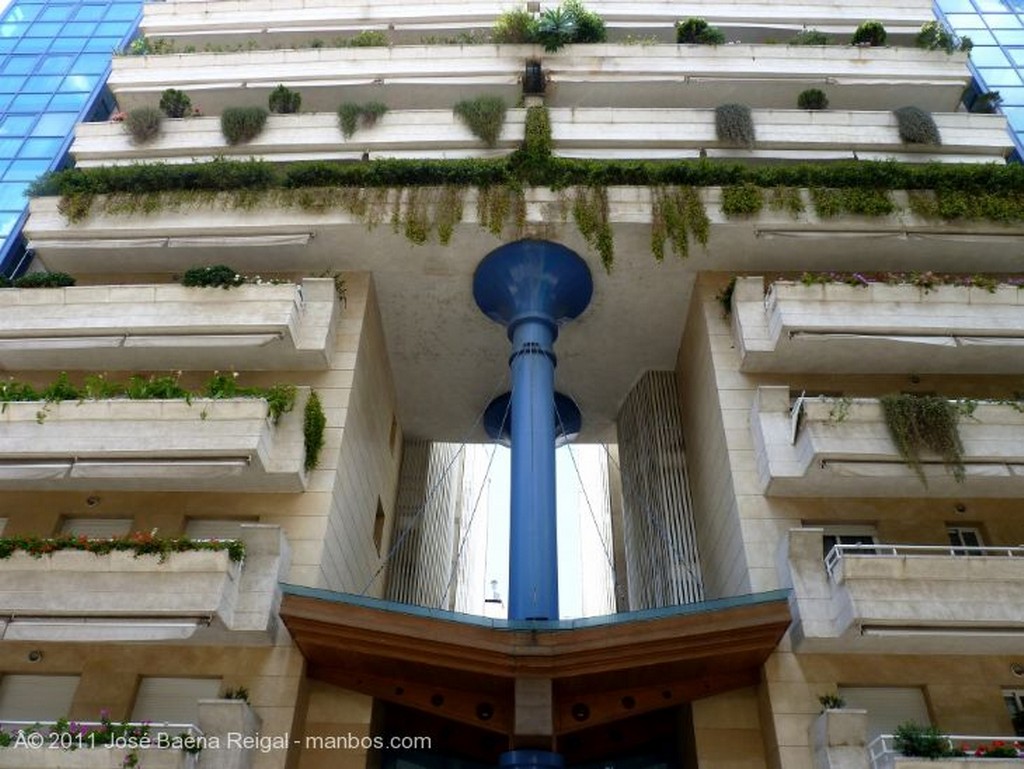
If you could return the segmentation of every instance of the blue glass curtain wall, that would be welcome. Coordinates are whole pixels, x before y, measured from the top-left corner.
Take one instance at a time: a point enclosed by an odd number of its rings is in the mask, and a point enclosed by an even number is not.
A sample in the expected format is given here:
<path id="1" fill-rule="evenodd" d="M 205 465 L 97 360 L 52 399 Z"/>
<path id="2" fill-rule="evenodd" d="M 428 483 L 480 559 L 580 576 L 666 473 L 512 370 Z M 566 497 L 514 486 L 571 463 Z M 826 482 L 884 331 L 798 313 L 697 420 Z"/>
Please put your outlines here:
<path id="1" fill-rule="evenodd" d="M 114 51 L 124 46 L 135 33 L 141 16 L 142 0 L 13 0 L 0 16 L 0 245 L 0 271 L 10 276 L 21 267 L 21 229 L 27 216 L 26 188 L 43 173 L 64 165 L 76 123 L 94 114 L 97 106 L 109 110 L 111 100 L 102 98 Z"/>

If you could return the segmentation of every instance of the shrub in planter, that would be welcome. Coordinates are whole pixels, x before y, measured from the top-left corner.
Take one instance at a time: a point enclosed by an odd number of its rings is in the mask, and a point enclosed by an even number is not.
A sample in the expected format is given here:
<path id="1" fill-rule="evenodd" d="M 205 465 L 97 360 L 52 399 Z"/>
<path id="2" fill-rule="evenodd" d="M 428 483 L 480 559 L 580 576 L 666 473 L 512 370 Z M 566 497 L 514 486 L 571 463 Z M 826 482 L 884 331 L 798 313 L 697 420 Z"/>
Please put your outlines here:
<path id="1" fill-rule="evenodd" d="M 720 29 L 711 26 L 702 18 L 690 18 L 676 23 L 676 35 L 677 43 L 682 44 L 720 45 L 725 43 L 725 35 Z"/>
<path id="2" fill-rule="evenodd" d="M 269 95 L 268 104 L 271 113 L 280 114 L 290 114 L 297 113 L 301 105 L 301 96 L 298 92 L 293 91 L 280 83 Z"/>
<path id="3" fill-rule="evenodd" d="M 563 7 L 545 10 L 539 20 L 537 30 L 537 42 L 543 45 L 546 52 L 557 52 L 565 45 L 574 41 L 576 34 L 576 23 L 572 14 Z"/>
<path id="4" fill-rule="evenodd" d="M 228 143 L 233 145 L 250 141 L 261 133 L 265 125 L 268 114 L 267 110 L 261 107 L 235 107 L 231 108 L 225 108 L 221 116 L 221 131 Z"/>
<path id="5" fill-rule="evenodd" d="M 788 41 L 790 45 L 824 45 L 828 44 L 828 37 L 826 34 L 814 29 L 806 29 L 798 33 Z"/>
<path id="6" fill-rule="evenodd" d="M 465 123 L 472 133 L 484 142 L 487 147 L 495 147 L 506 119 L 507 105 L 502 98 L 493 96 L 484 96 L 473 99 L 463 100 L 454 105 L 453 112 Z"/>
<path id="7" fill-rule="evenodd" d="M 184 118 L 191 114 L 192 109 L 190 97 L 182 91 L 168 88 L 162 92 L 158 108 L 169 118 Z"/>
<path id="8" fill-rule="evenodd" d="M 212 265 L 211 266 L 193 267 L 186 271 L 182 277 L 181 284 L 186 287 L 220 287 L 226 289 L 242 285 L 245 281 L 244 277 L 227 265 Z"/>
<path id="9" fill-rule="evenodd" d="M 538 23 L 532 14 L 524 9 L 517 9 L 502 13 L 498 18 L 492 30 L 491 35 L 492 42 L 499 44 L 527 44 L 535 42 L 537 38 Z"/>
<path id="10" fill-rule="evenodd" d="M 825 93 L 819 89 L 808 89 L 801 92 L 798 96 L 797 104 L 799 109 L 806 110 L 826 110 L 829 105 L 829 101 Z"/>
<path id="11" fill-rule="evenodd" d="M 915 40 L 917 47 L 929 50 L 943 50 L 949 55 L 955 51 L 968 52 L 973 49 L 973 43 L 969 37 L 958 38 L 950 32 L 937 19 L 923 24 Z"/>
<path id="12" fill-rule="evenodd" d="M 0 287 L 29 288 L 57 288 L 74 286 L 77 280 L 67 273 L 59 272 L 32 272 L 13 280 L 0 275 Z"/>
<path id="13" fill-rule="evenodd" d="M 979 114 L 994 114 L 1002 100 L 999 91 L 988 91 L 988 92 L 977 94 L 969 104 L 968 109 L 969 112 Z M 971 90 L 969 86 L 967 91 Z"/>
<path id="14" fill-rule="evenodd" d="M 879 21 L 868 20 L 857 26 L 850 44 L 875 47 L 880 46 L 884 46 L 887 38 L 887 34 L 883 25 Z"/>
<path id="15" fill-rule="evenodd" d="M 606 41 L 607 35 L 605 24 L 603 20 L 597 13 L 587 10 L 579 0 L 566 0 L 561 7 L 572 17 L 575 27 L 575 33 L 572 42 L 582 44 L 602 43 Z"/>
<path id="16" fill-rule="evenodd" d="M 916 144 L 941 145 L 940 131 L 930 113 L 917 107 L 907 106 L 896 109 L 893 113 L 897 120 L 900 139 L 905 143 Z"/>
<path id="17" fill-rule="evenodd" d="M 961 752 L 952 750 L 948 738 L 932 726 L 924 727 L 913 722 L 906 722 L 897 726 L 894 735 L 894 746 L 905 756 L 928 758 L 932 760 L 951 755 L 963 756 Z"/>
<path id="18" fill-rule="evenodd" d="M 344 42 L 343 47 L 386 47 L 390 46 L 391 42 L 387 34 L 381 30 L 363 30 L 358 33 Z"/>
<path id="19" fill-rule="evenodd" d="M 719 141 L 736 146 L 745 147 L 752 147 L 755 141 L 755 132 L 750 109 L 747 105 L 735 104 L 725 104 L 717 107 L 715 111 L 715 121 L 716 135 Z"/>
<path id="20" fill-rule="evenodd" d="M 377 101 L 364 104 L 344 103 L 339 107 L 338 112 L 339 123 L 344 137 L 348 139 L 354 134 L 360 122 L 363 127 L 372 127 L 388 110 L 387 105 Z"/>
<path id="21" fill-rule="evenodd" d="M 159 133 L 163 115 L 160 110 L 152 107 L 139 107 L 128 112 L 123 122 L 124 127 L 136 144 L 144 144 L 154 139 Z"/>

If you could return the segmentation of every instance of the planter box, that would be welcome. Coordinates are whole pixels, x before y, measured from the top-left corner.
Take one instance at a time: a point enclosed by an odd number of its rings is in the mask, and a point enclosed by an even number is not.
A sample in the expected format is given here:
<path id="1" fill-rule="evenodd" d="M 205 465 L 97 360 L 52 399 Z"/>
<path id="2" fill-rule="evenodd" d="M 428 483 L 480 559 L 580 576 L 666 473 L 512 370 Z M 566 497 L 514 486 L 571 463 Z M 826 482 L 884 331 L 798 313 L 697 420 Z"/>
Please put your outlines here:
<path id="1" fill-rule="evenodd" d="M 329 364 L 339 303 L 332 278 L 305 278 L 301 284 L 246 285 L 226 290 L 219 288 L 187 288 L 177 285 L 86 286 L 49 289 L 0 289 L 0 307 L 6 320 L 0 332 L 0 351 L 7 369 L 60 370 L 77 369 L 109 370 L 233 368 L 239 370 L 294 369 L 325 369 Z"/>
<path id="2" fill-rule="evenodd" d="M 260 399 L 138 400 L 116 399 L 95 401 L 29 402 L 9 402 L 0 416 L 0 489 L 76 489 L 301 491 L 304 486 L 303 410 L 310 388 L 299 388 L 294 409 L 274 424 L 269 417 L 267 403 Z"/>
<path id="3" fill-rule="evenodd" d="M 751 372 L 862 373 L 900 373 L 919 372 L 1009 374 L 1024 374 L 1024 357 L 1019 354 L 1024 333 L 1024 290 L 1004 285 L 992 293 L 980 288 L 943 286 L 927 292 L 911 285 L 872 284 L 865 287 L 832 284 L 807 286 L 778 280 L 764 294 L 762 277 L 737 279 L 733 307 L 734 334 L 741 357 L 741 370 Z"/>
<path id="4" fill-rule="evenodd" d="M 960 417 L 959 430 L 964 447 L 966 482 L 958 484 L 938 457 L 922 457 L 927 486 L 899 455 L 890 436 L 878 399 L 857 398 L 844 402 L 835 399 L 809 398 L 792 408 L 787 387 L 759 387 L 751 422 L 759 473 L 766 494 L 782 496 L 855 496 L 867 497 L 900 496 L 927 497 L 1016 496 L 1024 491 L 1024 415 L 1009 405 L 979 403 L 971 416 Z"/>
<path id="5" fill-rule="evenodd" d="M 58 749 L 19 747 L 0 748 L 0 769 L 123 769 L 126 750 L 101 747 L 71 751 Z M 140 765 L 146 769 L 193 769 L 197 764 L 196 758 L 178 750 L 162 749 L 147 749 L 138 751 Z"/>
<path id="6" fill-rule="evenodd" d="M 403 158 L 438 159 L 502 157 L 521 146 L 525 124 L 525 109 L 510 109 L 496 148 L 487 148 L 450 109 L 440 110 L 390 110 L 371 128 L 360 127 L 348 140 L 342 136 L 336 113 L 305 113 L 269 116 L 264 131 L 251 141 L 230 146 L 222 135 L 219 117 L 210 117 L 163 121 L 159 137 L 143 145 L 135 144 L 120 123 L 82 123 L 77 126 L 72 152 L 79 167 L 123 165 L 139 162 L 192 163 L 222 156 L 240 159 L 258 158 L 275 162 L 288 162 L 312 159 L 360 160 L 366 152 L 372 158 Z"/>
<path id="7" fill-rule="evenodd" d="M 215 635 L 219 642 L 268 641 L 276 624 L 275 611 L 277 584 L 287 565 L 287 548 L 278 526 L 243 525 L 242 538 L 246 545 L 246 558 L 240 563 L 232 562 L 226 551 L 193 551 L 169 554 L 162 562 L 158 555 L 135 556 L 132 552 L 116 552 L 100 555 L 84 551 L 62 550 L 37 558 L 20 551 L 0 561 L 0 615 L 13 619 L 0 621 L 0 638 L 14 640 L 110 641 L 115 640 L 196 640 L 207 642 Z M 203 628 L 159 623 L 161 619 L 182 620 L 204 619 Z M 150 625 L 133 624 L 133 620 L 156 621 Z M 32 621 L 16 621 L 23 616 Z"/>

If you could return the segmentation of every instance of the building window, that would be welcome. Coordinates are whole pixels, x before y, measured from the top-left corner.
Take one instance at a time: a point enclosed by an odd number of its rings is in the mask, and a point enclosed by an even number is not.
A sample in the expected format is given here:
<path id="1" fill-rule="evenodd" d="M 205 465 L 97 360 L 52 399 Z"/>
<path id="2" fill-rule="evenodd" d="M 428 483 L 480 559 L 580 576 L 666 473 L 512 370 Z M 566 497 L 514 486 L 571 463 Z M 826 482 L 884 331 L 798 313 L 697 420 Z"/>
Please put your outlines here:
<path id="1" fill-rule="evenodd" d="M 836 545 L 869 545 L 876 544 L 875 529 L 870 526 L 845 525 L 824 526 L 823 547 L 823 558 L 827 558 L 828 555 Z M 866 550 L 861 552 L 875 553 L 873 550 Z"/>
<path id="2" fill-rule="evenodd" d="M 51 723 L 68 716 L 80 676 L 16 675 L 5 675 L 0 680 L 0 722 L 21 721 Z"/>
<path id="3" fill-rule="evenodd" d="M 215 699 L 220 695 L 221 679 L 206 678 L 143 677 L 140 683 L 131 716 L 133 722 L 149 722 L 155 725 L 162 724 L 174 724 L 179 725 L 198 724 L 198 701 L 202 699 Z"/>
<path id="4" fill-rule="evenodd" d="M 90 538 L 103 539 L 126 536 L 130 533 L 132 526 L 132 518 L 65 518 L 62 523 L 60 533 L 65 535 L 82 536 Z"/>
<path id="5" fill-rule="evenodd" d="M 932 723 L 922 688 L 915 687 L 852 687 L 838 686 L 838 692 L 845 702 L 847 708 L 867 710 L 868 726 L 868 740 L 870 741 L 881 735 L 892 735 L 900 724 L 911 721 L 926 727 Z"/>
<path id="6" fill-rule="evenodd" d="M 378 501 L 374 519 L 373 534 L 373 540 L 378 556 L 381 556 L 381 551 L 385 527 L 386 519 L 380 499 L 378 497 Z"/>
<path id="7" fill-rule="evenodd" d="M 1014 730 L 1015 736 L 1024 736 L 1024 689 L 1016 689 L 1014 690 L 1004 690 L 1003 695 L 1005 704 L 1010 715 Z"/>
<path id="8" fill-rule="evenodd" d="M 984 543 L 979 529 L 974 527 L 952 526 L 948 526 L 947 531 L 950 545 L 954 548 L 953 554 L 969 554 L 969 548 L 976 548 L 983 547 Z"/>

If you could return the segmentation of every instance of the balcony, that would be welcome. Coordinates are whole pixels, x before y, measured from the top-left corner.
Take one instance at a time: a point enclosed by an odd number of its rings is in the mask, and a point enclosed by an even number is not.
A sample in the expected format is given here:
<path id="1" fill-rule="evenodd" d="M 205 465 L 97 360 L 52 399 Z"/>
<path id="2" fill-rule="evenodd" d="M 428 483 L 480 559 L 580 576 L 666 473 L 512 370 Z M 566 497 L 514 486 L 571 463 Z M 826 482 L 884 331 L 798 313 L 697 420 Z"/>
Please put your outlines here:
<path id="1" fill-rule="evenodd" d="M 582 108 L 550 110 L 555 155 L 579 158 L 662 160 L 700 157 L 771 161 L 885 160 L 890 158 L 905 162 L 1002 162 L 1013 149 L 1005 129 L 1005 119 L 1000 116 L 951 113 L 934 116 L 943 138 L 942 146 L 908 145 L 899 139 L 896 120 L 892 112 L 810 111 L 790 109 L 765 109 L 751 110 L 758 140 L 754 149 L 737 149 L 721 142 L 716 138 L 714 109 L 610 109 Z"/>
<path id="2" fill-rule="evenodd" d="M 238 769 L 251 766 L 257 745 L 264 753 L 269 748 L 284 750 L 287 746 L 279 744 L 282 737 L 259 737 L 262 720 L 246 702 L 240 700 L 206 699 L 197 701 L 198 724 L 136 723 L 115 725 L 139 728 L 136 749 L 99 743 L 93 748 L 83 739 L 83 748 L 66 732 L 54 731 L 55 723 L 4 721 L 8 734 L 24 729 L 43 738 L 42 747 L 13 744 L 0 750 L 0 769 L 122 769 L 126 766 L 141 766 L 147 769 Z M 179 747 L 186 735 L 191 744 L 203 747 L 199 754 L 186 752 Z M 102 728 L 103 723 L 75 721 L 91 733 Z M 60 749 L 65 744 L 74 748 Z M 131 763 L 133 755 L 137 763 Z"/>
<path id="3" fill-rule="evenodd" d="M 753 110 L 753 119 L 757 132 L 756 149 L 737 149 L 717 140 L 713 109 L 550 109 L 554 153 L 564 157 L 610 159 L 672 159 L 708 157 L 762 161 L 884 159 L 891 158 L 906 162 L 1000 163 L 1012 151 L 1004 116 L 949 113 L 934 116 L 943 138 L 942 146 L 902 144 L 895 119 L 891 112 Z M 510 109 L 497 148 L 487 149 L 450 110 L 400 110 L 387 112 L 372 129 L 361 129 L 348 140 L 342 138 L 335 114 L 270 115 L 265 130 L 248 144 L 228 145 L 216 117 L 164 121 L 159 137 L 141 146 L 133 142 L 120 123 L 79 123 L 72 151 L 78 166 L 119 165 L 141 162 L 188 163 L 220 156 L 283 162 L 311 159 L 359 160 L 363 157 L 437 159 L 498 157 L 511 153 L 523 142 L 525 110 Z"/>
<path id="4" fill-rule="evenodd" d="M 277 425 L 269 418 L 267 401 L 250 398 L 171 400 L 111 400 L 43 402 L 9 402 L 0 416 L 0 490 L 91 490 L 108 489 L 142 491 L 302 491 L 305 485 L 303 428 L 303 412 L 310 388 L 300 388 L 293 410 L 282 415 Z"/>
<path id="5" fill-rule="evenodd" d="M 963 447 L 965 481 L 959 484 L 938 457 L 923 456 L 921 470 L 927 483 L 903 460 L 891 438 L 878 399 L 799 398 L 791 405 L 788 387 L 771 386 L 758 388 L 751 420 L 757 463 L 764 493 L 771 496 L 860 497 L 998 497 L 1019 495 L 1024 487 L 1024 415 L 1011 404 L 979 403 L 971 415 L 960 417 L 958 428 Z"/>
<path id="6" fill-rule="evenodd" d="M 314 159 L 359 161 L 366 153 L 371 158 L 451 159 L 499 157 L 509 154 L 522 144 L 526 110 L 509 110 L 498 146 L 489 149 L 449 110 L 405 110 L 387 112 L 373 128 L 360 128 L 349 140 L 342 137 L 336 113 L 308 113 L 269 116 L 264 131 L 252 141 L 230 146 L 223 137 L 218 118 L 194 118 L 163 121 L 160 137 L 143 145 L 135 144 L 120 123 L 82 123 L 77 126 L 72 152 L 79 167 L 122 165 L 138 162 L 188 163 L 226 157 L 245 160 L 253 157 L 274 162 L 288 162 Z"/>
<path id="7" fill-rule="evenodd" d="M 861 287 L 838 283 L 808 286 L 788 281 L 774 281 L 765 294 L 763 277 L 738 278 L 733 295 L 733 326 L 743 372 L 861 373 L 953 373 L 1024 374 L 1024 357 L 1018 354 L 1024 339 L 1024 291 L 1012 286 L 1002 286 L 991 292 L 975 287 L 941 286 L 927 292 L 914 286 L 876 283 Z"/>
<path id="8" fill-rule="evenodd" d="M 329 48 L 115 58 L 109 84 L 123 110 L 156 103 L 161 92 L 170 85 L 185 91 L 206 114 L 216 114 L 225 107 L 266 104 L 270 91 L 280 83 L 301 92 L 306 111 L 333 112 L 341 102 L 385 101 L 392 109 L 428 109 L 486 93 L 503 97 L 515 104 L 521 93 L 520 80 L 526 59 L 543 57 L 548 81 L 546 101 L 550 107 L 649 107 L 653 105 L 712 108 L 725 102 L 740 102 L 756 108 L 792 109 L 800 92 L 811 87 L 826 88 L 834 110 L 875 110 L 912 104 L 933 112 L 955 112 L 969 77 L 965 55 L 906 48 L 865 48 L 846 46 L 727 45 L 723 46 L 607 45 L 571 46 L 554 55 L 545 55 L 539 45 L 398 46 L 390 48 Z"/>
<path id="9" fill-rule="evenodd" d="M 323 370 L 329 364 L 339 303 L 332 278 L 305 278 L 300 284 L 244 285 L 226 291 L 219 288 L 188 288 L 177 285 L 88 286 L 48 289 L 0 289 L 0 303 L 5 321 L 0 333 L 1 370 L 137 370 L 144 369 Z"/>
<path id="10" fill-rule="evenodd" d="M 231 45 L 255 40 L 264 48 L 309 44 L 312 40 L 348 37 L 364 29 L 386 30 L 393 44 L 416 44 L 430 38 L 452 38 L 465 33 L 487 33 L 506 6 L 496 2 L 449 0 L 445 3 L 382 2 L 347 6 L 298 0 L 236 3 L 230 0 L 210 0 L 206 2 L 168 2 L 146 6 L 141 28 L 147 36 L 174 40 L 178 46 Z M 697 0 L 683 8 L 669 0 L 645 0 L 627 3 L 616 0 L 591 0 L 586 6 L 604 18 L 610 39 L 617 40 L 629 34 L 674 43 L 674 23 L 684 16 L 699 16 L 724 29 L 728 39 L 759 43 L 769 38 L 784 40 L 806 27 L 836 35 L 836 42 L 847 42 L 856 26 L 868 18 L 884 23 L 890 37 L 910 44 L 922 24 L 933 19 L 929 3 L 918 1 L 896 5 L 864 0 L 841 7 L 808 0 L 793 4 L 768 1 L 726 5 Z"/>
<path id="11" fill-rule="evenodd" d="M 100 554 L 78 550 L 59 550 L 38 558 L 19 550 L 0 562 L 0 639 L 7 641 L 67 641 L 76 642 L 151 641 L 232 644 L 272 642 L 277 632 L 278 580 L 284 577 L 288 561 L 287 543 L 278 526 L 243 525 L 241 539 L 246 547 L 244 560 L 234 563 L 226 550 L 199 550 L 168 553 L 165 558 L 122 551 Z"/>
<path id="12" fill-rule="evenodd" d="M 794 642 L 802 652 L 963 653 L 1009 653 L 1019 651 L 1024 632 L 1024 547 L 966 548 L 885 544 L 836 546 L 823 561 L 823 529 L 790 529 L 784 561 L 780 565 L 783 581 L 791 586 L 799 620 L 793 631 Z"/>

